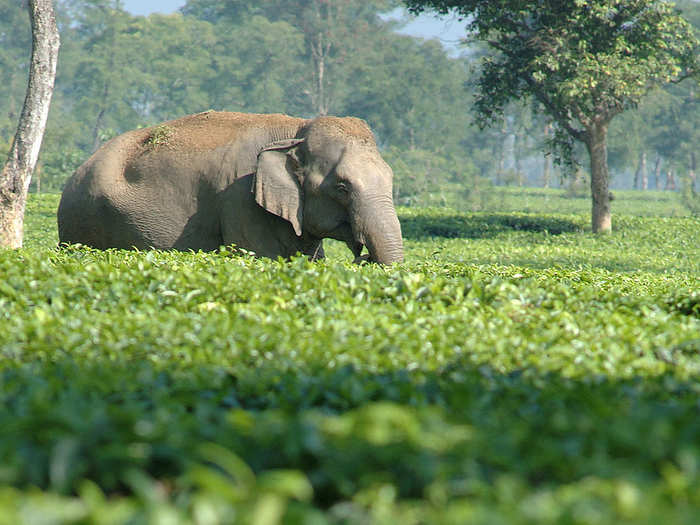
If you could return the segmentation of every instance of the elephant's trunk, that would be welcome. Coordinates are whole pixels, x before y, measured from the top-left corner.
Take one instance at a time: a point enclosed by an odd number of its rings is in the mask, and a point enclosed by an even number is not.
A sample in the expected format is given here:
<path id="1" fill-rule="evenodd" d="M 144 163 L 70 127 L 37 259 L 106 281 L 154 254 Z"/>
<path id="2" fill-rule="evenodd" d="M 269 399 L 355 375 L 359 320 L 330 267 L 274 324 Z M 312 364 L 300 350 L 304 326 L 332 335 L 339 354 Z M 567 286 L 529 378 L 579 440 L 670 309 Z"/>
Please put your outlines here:
<path id="1" fill-rule="evenodd" d="M 403 245 L 400 225 L 390 196 L 378 196 L 362 199 L 362 206 L 356 210 L 356 223 L 353 228 L 358 241 L 367 246 L 370 256 L 370 260 L 382 264 L 390 264 L 403 261 Z"/>

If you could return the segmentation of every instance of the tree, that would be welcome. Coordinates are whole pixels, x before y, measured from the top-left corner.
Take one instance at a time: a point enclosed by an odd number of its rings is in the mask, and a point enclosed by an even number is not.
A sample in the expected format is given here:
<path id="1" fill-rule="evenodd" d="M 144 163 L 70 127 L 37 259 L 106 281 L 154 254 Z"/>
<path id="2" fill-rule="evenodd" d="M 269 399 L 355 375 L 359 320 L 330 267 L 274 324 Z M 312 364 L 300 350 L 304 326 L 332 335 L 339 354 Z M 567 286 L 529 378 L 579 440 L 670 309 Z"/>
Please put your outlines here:
<path id="1" fill-rule="evenodd" d="M 59 44 L 59 36 L 51 0 L 29 0 L 29 14 L 32 30 L 32 54 L 27 92 L 15 137 L 6 163 L 0 175 L 0 247 L 18 248 L 22 246 L 24 213 L 31 176 L 37 161 L 47 120 L 56 72 Z"/>
<path id="2" fill-rule="evenodd" d="M 284 22 L 303 36 L 304 58 L 302 63 L 305 69 L 296 72 L 298 92 L 303 98 L 304 114 L 319 115 L 338 114 L 352 80 L 348 75 L 347 63 L 357 54 L 357 48 L 374 32 L 380 32 L 387 27 L 378 14 L 381 10 L 394 4 L 388 0 L 267 0 L 263 2 L 249 2 L 242 0 L 223 2 L 216 0 L 191 0 L 182 8 L 182 12 L 222 26 L 240 25 L 242 20 L 255 20 L 254 15 L 261 16 L 273 23 Z M 273 48 L 268 51 L 283 57 L 285 49 Z M 277 25 L 282 31 L 285 39 L 289 35 L 282 25 Z M 296 62 L 296 46 L 291 51 Z M 275 36 L 274 32 L 266 36 Z"/>
<path id="3" fill-rule="evenodd" d="M 128 26 L 124 37 L 129 47 L 140 51 L 129 57 L 139 71 L 139 81 L 131 86 L 128 92 L 121 96 L 128 96 L 129 106 L 135 110 L 142 125 L 145 121 L 152 123 L 179 117 L 185 114 L 207 110 L 213 107 L 212 95 L 218 90 L 206 90 L 206 84 L 213 74 L 212 67 L 213 58 L 218 47 L 214 28 L 211 24 L 177 14 L 167 15 L 154 14 L 147 17 L 138 17 Z M 221 38 L 225 38 L 229 32 L 222 32 Z"/>
<path id="4" fill-rule="evenodd" d="M 688 22 L 679 15 L 670 2 L 659 0 L 577 0 L 566 2 L 555 0 L 530 1 L 508 0 L 493 2 L 482 0 L 404 0 L 413 13 L 431 7 L 443 14 L 454 9 L 459 16 L 469 18 L 468 30 L 478 39 L 486 42 L 493 53 L 483 59 L 475 106 L 478 122 L 483 126 L 497 120 L 508 101 L 526 98 L 537 100 L 554 121 L 555 129 L 554 143 L 565 160 L 572 161 L 574 141 L 585 144 L 590 160 L 592 208 L 592 228 L 594 232 L 609 232 L 611 225 L 607 147 L 607 132 L 611 120 L 626 109 L 635 107 L 646 93 L 664 83 L 677 82 L 700 71 L 697 52 L 699 45 Z"/>
<path id="5" fill-rule="evenodd" d="M 135 96 L 133 92 L 147 80 L 143 70 L 143 55 L 149 50 L 136 47 L 139 29 L 136 18 L 123 11 L 120 0 L 69 0 L 68 6 L 74 15 L 70 29 L 71 35 L 82 41 L 81 52 L 75 57 L 75 62 L 62 61 L 62 67 L 71 73 L 71 97 L 76 102 L 74 110 L 89 131 L 82 137 L 89 151 L 94 151 L 107 138 L 114 134 L 119 122 L 130 122 L 133 128 L 140 120 L 137 110 L 131 102 Z"/>
<path id="6" fill-rule="evenodd" d="M 302 110 L 296 102 L 303 97 L 293 95 L 300 92 L 299 82 L 295 77 L 304 66 L 301 61 L 303 50 L 303 35 L 285 21 L 272 22 L 263 16 L 254 15 L 246 17 L 245 22 L 233 27 L 228 21 L 219 21 L 212 29 L 217 41 L 211 48 L 211 72 L 204 86 L 211 108 L 218 109 L 264 113 L 284 112 L 294 114 Z M 202 25 L 207 22 L 196 21 Z"/>

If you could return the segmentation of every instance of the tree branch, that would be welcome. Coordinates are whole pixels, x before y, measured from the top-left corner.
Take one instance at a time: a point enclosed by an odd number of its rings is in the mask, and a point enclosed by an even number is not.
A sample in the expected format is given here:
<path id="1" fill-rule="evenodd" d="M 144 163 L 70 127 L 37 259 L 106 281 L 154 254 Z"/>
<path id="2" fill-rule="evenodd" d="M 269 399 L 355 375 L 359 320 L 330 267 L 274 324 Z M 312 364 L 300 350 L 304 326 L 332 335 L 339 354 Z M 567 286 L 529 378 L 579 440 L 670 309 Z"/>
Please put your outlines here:
<path id="1" fill-rule="evenodd" d="M 534 79 L 529 74 L 517 75 L 526 82 L 535 96 L 547 109 L 552 116 L 562 128 L 566 130 L 571 136 L 580 141 L 584 141 L 584 132 L 575 128 L 570 124 L 569 120 L 540 87 Z M 490 40 L 485 41 L 492 47 L 507 56 L 510 56 L 509 49 L 498 41 Z"/>
<path id="2" fill-rule="evenodd" d="M 568 118 L 555 104 L 530 76 L 531 75 L 523 75 L 522 77 L 529 86 L 537 99 L 545 106 L 557 123 L 571 135 L 575 139 L 583 142 L 585 138 L 585 132 L 577 129 L 571 125 Z"/>

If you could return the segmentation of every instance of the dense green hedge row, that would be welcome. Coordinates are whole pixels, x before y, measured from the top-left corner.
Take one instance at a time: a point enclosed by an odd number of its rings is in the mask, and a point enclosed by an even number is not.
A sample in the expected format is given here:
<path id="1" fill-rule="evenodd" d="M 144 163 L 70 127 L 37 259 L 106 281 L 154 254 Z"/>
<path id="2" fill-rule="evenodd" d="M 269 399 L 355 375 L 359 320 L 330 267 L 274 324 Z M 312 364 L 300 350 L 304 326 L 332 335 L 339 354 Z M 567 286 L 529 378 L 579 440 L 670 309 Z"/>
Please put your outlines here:
<path id="1" fill-rule="evenodd" d="M 389 268 L 351 265 L 348 250 L 331 242 L 326 262 L 256 260 L 224 250 L 211 254 L 53 249 L 55 196 L 30 203 L 27 248 L 0 255 L 0 488 L 0 522 L 91 523 L 280 523 L 694 523 L 700 509 L 700 319 L 698 305 L 700 219 L 619 217 L 613 235 L 601 238 L 586 232 L 587 217 L 577 215 L 463 214 L 447 210 L 401 210 L 406 243 L 406 264 Z"/>

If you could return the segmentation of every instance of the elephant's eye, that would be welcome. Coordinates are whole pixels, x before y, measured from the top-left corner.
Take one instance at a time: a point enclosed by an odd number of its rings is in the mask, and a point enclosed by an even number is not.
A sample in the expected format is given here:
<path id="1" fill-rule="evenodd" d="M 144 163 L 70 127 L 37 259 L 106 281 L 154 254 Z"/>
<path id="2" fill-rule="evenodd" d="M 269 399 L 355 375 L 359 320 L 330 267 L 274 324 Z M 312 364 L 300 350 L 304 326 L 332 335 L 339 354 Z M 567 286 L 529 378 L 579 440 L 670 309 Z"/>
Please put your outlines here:
<path id="1" fill-rule="evenodd" d="M 348 193 L 349 191 L 348 185 L 344 182 L 338 182 L 336 186 L 339 191 L 343 193 Z"/>

